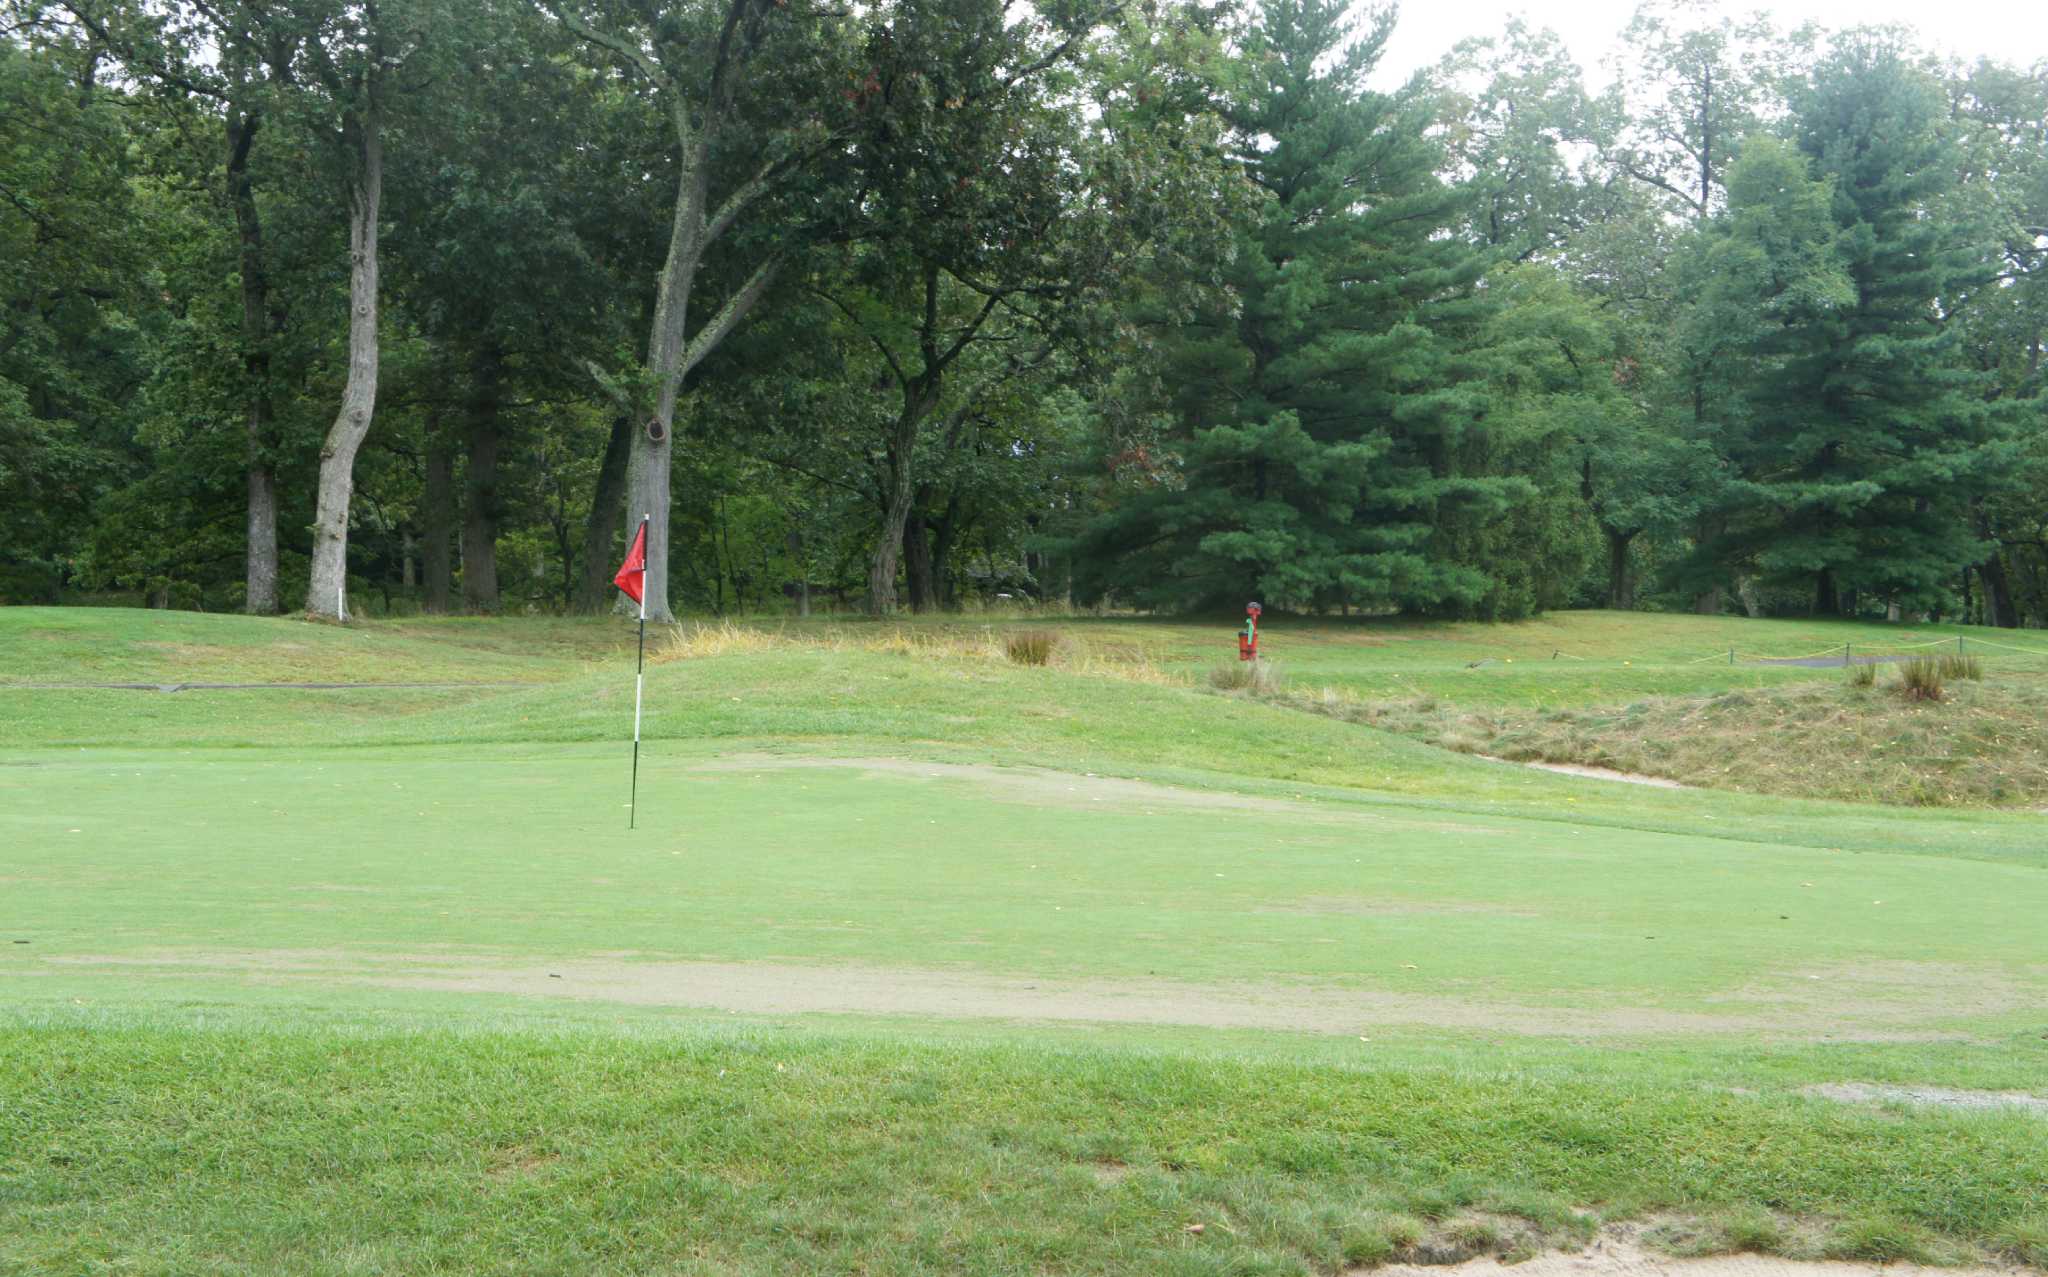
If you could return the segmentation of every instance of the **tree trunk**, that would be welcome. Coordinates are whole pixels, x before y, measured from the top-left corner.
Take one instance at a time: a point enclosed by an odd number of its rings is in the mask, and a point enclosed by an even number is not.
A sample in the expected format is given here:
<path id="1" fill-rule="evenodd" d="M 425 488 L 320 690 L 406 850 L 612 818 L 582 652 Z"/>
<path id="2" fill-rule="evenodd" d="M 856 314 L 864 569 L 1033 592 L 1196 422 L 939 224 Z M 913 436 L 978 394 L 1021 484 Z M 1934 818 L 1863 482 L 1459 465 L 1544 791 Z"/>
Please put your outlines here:
<path id="1" fill-rule="evenodd" d="M 487 349 L 479 354 L 474 364 L 474 382 L 467 423 L 467 454 L 462 551 L 464 605 L 469 612 L 497 612 L 500 603 L 496 555 L 496 542 L 500 504 L 498 467 L 500 443 L 499 410 L 501 363 L 496 352 Z"/>
<path id="2" fill-rule="evenodd" d="M 350 294 L 349 359 L 342 406 L 321 449 L 310 580 L 306 604 L 307 615 L 340 621 L 346 618 L 347 541 L 354 460 L 374 415 L 378 368 L 378 227 L 382 179 L 381 124 L 374 74 L 366 84 L 367 101 L 348 131 L 354 144 L 356 169 L 350 191 Z"/>
<path id="3" fill-rule="evenodd" d="M 879 617 L 894 612 L 897 606 L 896 587 L 897 565 L 914 499 L 913 455 L 919 424 L 936 401 L 936 394 L 919 383 L 905 387 L 904 402 L 888 445 L 886 485 L 884 492 L 882 528 L 870 565 L 868 607 L 870 613 Z"/>
<path id="4" fill-rule="evenodd" d="M 913 507 L 904 528 L 903 557 L 905 582 L 910 596 L 910 605 L 913 612 L 922 613 L 937 610 L 938 602 L 929 529 L 922 512 Z"/>
<path id="5" fill-rule="evenodd" d="M 1608 542 L 1609 562 L 1608 607 L 1615 610 L 1632 610 L 1635 602 L 1630 549 L 1637 530 L 1621 531 L 1602 525 Z"/>
<path id="6" fill-rule="evenodd" d="M 1821 569 L 1816 577 L 1813 611 L 1816 615 L 1826 616 L 1838 614 L 1840 606 L 1834 579 L 1831 569 Z"/>
<path id="7" fill-rule="evenodd" d="M 426 459 L 422 544 L 423 606 L 427 612 L 440 614 L 449 611 L 451 588 L 451 545 L 454 521 L 453 498 L 453 456 L 445 442 L 436 440 L 430 443 Z"/>
<path id="8" fill-rule="evenodd" d="M 226 114 L 227 165 L 226 178 L 237 224 L 242 312 L 241 336 L 247 400 L 245 406 L 246 508 L 245 612 L 264 616 L 278 612 L 278 559 L 276 479 L 270 456 L 273 409 L 269 381 L 269 339 L 271 327 L 261 225 L 248 169 L 249 154 L 262 117 L 231 105 Z"/>
<path id="9" fill-rule="evenodd" d="M 2017 628 L 2018 619 L 2012 600 L 2010 585 L 2002 555 L 1996 551 L 1976 568 L 1983 587 L 1985 624 L 2001 628 Z"/>
<path id="10" fill-rule="evenodd" d="M 1746 615 L 1751 619 L 1760 619 L 1762 615 L 1762 607 L 1753 578 L 1745 576 L 1737 578 L 1735 594 Z"/>
<path id="11" fill-rule="evenodd" d="M 584 536 L 581 577 L 574 604 L 579 612 L 600 612 L 606 607 L 612 587 L 614 538 L 622 520 L 626 466 L 635 424 L 630 417 L 622 415 L 614 420 L 596 482 Z"/>
<path id="12" fill-rule="evenodd" d="M 960 498 L 956 493 L 950 496 L 942 513 L 931 531 L 930 551 L 932 585 L 939 607 L 953 607 L 958 605 L 958 595 L 954 572 L 951 567 L 954 548 L 965 526 L 959 516 Z"/>

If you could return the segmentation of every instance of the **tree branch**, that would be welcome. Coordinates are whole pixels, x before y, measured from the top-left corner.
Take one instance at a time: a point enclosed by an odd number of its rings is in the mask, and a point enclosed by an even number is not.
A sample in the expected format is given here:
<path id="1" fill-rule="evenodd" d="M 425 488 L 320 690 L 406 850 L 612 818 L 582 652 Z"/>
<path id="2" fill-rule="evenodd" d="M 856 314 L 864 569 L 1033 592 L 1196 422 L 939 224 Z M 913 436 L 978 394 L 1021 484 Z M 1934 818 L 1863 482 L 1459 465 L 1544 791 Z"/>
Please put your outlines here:
<path id="1" fill-rule="evenodd" d="M 673 83 L 653 57 L 620 37 L 601 31 L 560 5 L 549 3 L 548 10 L 570 32 L 587 41 L 612 51 L 639 69 L 658 89 L 666 92 L 672 90 Z"/>
<path id="2" fill-rule="evenodd" d="M 688 342 L 678 368 L 678 376 L 685 376 L 713 350 L 746 316 L 762 297 L 778 272 L 782 263 L 779 257 L 771 256 L 762 261 L 712 318 Z"/>

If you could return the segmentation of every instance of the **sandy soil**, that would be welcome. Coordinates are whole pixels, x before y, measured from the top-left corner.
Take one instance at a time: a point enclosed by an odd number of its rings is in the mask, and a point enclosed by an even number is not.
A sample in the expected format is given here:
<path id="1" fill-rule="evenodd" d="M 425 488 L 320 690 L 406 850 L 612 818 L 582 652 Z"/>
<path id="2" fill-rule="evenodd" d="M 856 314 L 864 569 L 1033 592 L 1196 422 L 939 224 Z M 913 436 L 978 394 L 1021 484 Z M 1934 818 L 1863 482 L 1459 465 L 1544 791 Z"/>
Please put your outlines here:
<path id="1" fill-rule="evenodd" d="M 1520 762 L 1495 756 L 1479 754 L 1474 756 L 1491 761 L 1567 775 L 1670 789 L 1688 789 L 1693 787 L 1671 779 L 1626 772 L 1595 766 L 1535 761 Z"/>

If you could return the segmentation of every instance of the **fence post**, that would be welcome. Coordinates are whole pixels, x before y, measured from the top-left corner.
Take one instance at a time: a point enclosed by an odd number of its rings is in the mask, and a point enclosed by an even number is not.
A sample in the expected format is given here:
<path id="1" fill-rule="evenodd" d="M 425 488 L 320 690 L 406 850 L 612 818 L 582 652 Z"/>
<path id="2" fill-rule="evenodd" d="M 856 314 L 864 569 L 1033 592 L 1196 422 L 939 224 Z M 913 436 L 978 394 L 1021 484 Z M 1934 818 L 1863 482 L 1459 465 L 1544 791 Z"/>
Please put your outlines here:
<path id="1" fill-rule="evenodd" d="M 1851 645 L 1845 641 L 1844 648 L 1844 665 L 1846 669 L 1852 662 Z"/>
<path id="2" fill-rule="evenodd" d="M 1736 655 L 1735 650 L 1731 647 L 1729 650 L 1729 663 L 1732 667 L 1736 662 Z"/>

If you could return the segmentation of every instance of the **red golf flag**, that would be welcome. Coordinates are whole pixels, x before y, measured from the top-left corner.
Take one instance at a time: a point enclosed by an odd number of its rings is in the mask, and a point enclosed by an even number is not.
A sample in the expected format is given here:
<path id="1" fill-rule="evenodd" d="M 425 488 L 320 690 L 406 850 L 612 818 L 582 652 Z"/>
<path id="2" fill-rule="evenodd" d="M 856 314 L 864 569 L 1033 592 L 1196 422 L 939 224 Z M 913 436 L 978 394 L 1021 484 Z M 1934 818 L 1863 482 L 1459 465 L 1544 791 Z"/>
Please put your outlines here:
<path id="1" fill-rule="evenodd" d="M 643 520 L 623 565 L 614 578 L 614 585 L 637 603 L 642 602 L 645 567 L 646 529 L 648 524 Z"/>

